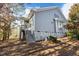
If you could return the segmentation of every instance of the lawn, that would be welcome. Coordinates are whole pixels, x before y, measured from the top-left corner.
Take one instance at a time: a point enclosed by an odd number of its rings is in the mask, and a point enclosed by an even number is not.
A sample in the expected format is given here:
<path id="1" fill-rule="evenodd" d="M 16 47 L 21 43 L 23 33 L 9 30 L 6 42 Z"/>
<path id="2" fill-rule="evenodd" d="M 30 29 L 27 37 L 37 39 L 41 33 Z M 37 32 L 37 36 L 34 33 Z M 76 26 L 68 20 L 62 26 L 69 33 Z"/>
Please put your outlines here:
<path id="1" fill-rule="evenodd" d="M 32 43 L 28 45 L 26 42 L 27 41 L 14 40 L 16 39 L 12 40 L 14 39 L 10 40 L 7 40 L 2 42 L 1 40 L 0 43 L 0 55 L 2 56 L 6 55 L 4 56 L 76 56 L 74 55 L 78 56 L 79 54 L 79 41 L 77 40 L 70 40 L 67 38 L 59 38 L 58 40 L 61 42 L 56 43 L 48 41 L 42 41 L 34 43 Z"/>

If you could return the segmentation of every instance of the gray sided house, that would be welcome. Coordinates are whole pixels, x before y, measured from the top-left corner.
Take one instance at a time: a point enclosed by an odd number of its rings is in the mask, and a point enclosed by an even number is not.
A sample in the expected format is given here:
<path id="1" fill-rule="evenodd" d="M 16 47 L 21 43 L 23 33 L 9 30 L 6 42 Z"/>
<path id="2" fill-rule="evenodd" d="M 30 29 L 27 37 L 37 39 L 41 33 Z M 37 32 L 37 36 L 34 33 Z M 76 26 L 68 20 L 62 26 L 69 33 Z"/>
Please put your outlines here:
<path id="1" fill-rule="evenodd" d="M 65 25 L 67 21 L 61 11 L 60 8 L 56 7 L 43 7 L 45 8 L 41 8 L 31 9 L 31 10 L 27 18 L 28 21 L 29 19 L 29 23 L 27 24 L 27 28 L 23 29 L 25 30 L 25 35 L 26 33 L 25 38 L 28 40 L 26 41 L 34 42 L 40 40 L 42 40 L 46 38 L 51 35 L 57 37 L 63 37 L 65 35 L 66 29 L 64 28 L 64 24 Z"/>

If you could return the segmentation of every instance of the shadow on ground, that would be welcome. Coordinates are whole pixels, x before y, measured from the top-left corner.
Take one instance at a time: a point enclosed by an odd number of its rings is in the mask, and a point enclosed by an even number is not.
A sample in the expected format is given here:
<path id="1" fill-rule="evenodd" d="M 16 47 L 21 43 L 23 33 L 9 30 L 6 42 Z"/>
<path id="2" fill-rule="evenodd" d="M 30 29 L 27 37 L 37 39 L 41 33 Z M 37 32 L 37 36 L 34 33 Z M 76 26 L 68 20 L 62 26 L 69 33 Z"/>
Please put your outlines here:
<path id="1" fill-rule="evenodd" d="M 9 56 L 73 56 L 77 55 L 78 57 L 79 53 L 79 41 L 71 41 L 69 40 L 65 41 L 62 39 L 63 40 L 59 40 L 61 41 L 57 43 L 51 43 L 47 41 L 43 41 L 29 44 L 30 45 L 26 44 L 26 41 L 13 40 L 12 42 L 12 40 L 1 42 L 0 43 L 0 55 L 2 56 L 6 56 L 4 55 Z"/>

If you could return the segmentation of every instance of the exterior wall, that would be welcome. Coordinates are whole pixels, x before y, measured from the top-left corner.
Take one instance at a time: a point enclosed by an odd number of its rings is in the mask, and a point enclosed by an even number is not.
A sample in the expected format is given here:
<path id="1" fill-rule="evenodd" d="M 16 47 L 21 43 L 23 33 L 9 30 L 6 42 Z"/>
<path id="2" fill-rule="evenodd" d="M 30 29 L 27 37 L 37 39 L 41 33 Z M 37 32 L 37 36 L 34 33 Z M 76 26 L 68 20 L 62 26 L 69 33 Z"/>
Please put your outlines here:
<path id="1" fill-rule="evenodd" d="M 54 32 L 54 29 L 52 29 L 53 27 L 53 23 L 52 25 L 50 21 L 54 21 L 52 19 L 49 11 L 42 11 L 44 12 L 39 12 L 35 14 L 35 31 L 40 31 L 44 32 L 42 31 L 46 32 L 44 31 L 50 32 Z M 53 18 L 53 15 L 52 16 Z"/>
<path id="2" fill-rule="evenodd" d="M 16 28 L 11 29 L 11 34 L 9 38 L 12 39 L 18 39 L 19 37 L 20 31 L 20 27 L 16 27 Z"/>
<path id="3" fill-rule="evenodd" d="M 62 26 L 61 25 L 63 26 L 63 23 L 65 23 L 64 19 L 65 20 L 61 14 L 60 10 L 56 9 L 55 10 L 51 10 L 38 12 L 35 13 L 35 22 L 34 20 L 35 24 L 34 22 L 35 26 L 34 24 L 35 27 L 35 31 L 34 29 L 35 35 L 36 40 L 44 39 L 44 38 L 49 36 L 50 35 L 57 36 L 58 37 L 62 37 L 64 35 L 64 31 L 65 32 L 63 27 L 62 27 L 62 30 L 58 30 L 61 28 L 58 28 Z M 55 23 L 53 19 L 55 19 L 54 13 L 58 15 L 59 17 L 56 21 L 56 26 L 55 24 L 56 28 L 55 30 L 54 26 L 54 22 Z M 56 30 L 56 34 L 55 32 Z"/>
<path id="4" fill-rule="evenodd" d="M 31 27 L 31 31 L 34 31 L 35 29 L 35 14 L 34 14 L 30 21 Z"/>
<path id="5" fill-rule="evenodd" d="M 38 12 L 34 12 L 34 16 L 32 17 L 30 21 L 31 27 L 31 31 L 35 33 L 33 34 L 35 37 L 34 41 L 35 39 L 35 41 L 38 40 L 43 39 L 49 36 L 50 35 L 52 35 L 58 37 L 62 37 L 64 35 L 65 31 L 64 27 L 63 29 L 63 24 L 67 22 L 66 21 L 64 17 L 61 13 L 59 9 L 55 9 L 51 10 L 43 11 Z M 55 17 L 56 18 L 54 14 L 57 14 L 59 16 L 56 20 Z M 55 19 L 55 22 L 54 20 Z M 55 27 L 56 27 L 56 28 L 55 29 Z"/>

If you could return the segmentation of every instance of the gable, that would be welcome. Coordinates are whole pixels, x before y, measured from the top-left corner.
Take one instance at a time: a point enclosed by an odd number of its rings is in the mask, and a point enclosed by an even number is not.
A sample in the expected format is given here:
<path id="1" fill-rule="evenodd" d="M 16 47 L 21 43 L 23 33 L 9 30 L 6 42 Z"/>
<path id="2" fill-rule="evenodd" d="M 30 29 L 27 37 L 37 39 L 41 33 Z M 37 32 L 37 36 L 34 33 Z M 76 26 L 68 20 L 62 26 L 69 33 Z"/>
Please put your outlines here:
<path id="1" fill-rule="evenodd" d="M 62 13 L 60 9 L 53 9 L 55 10 L 51 10 L 49 11 L 52 17 L 52 14 L 54 19 L 55 19 L 55 18 L 59 20 L 60 21 L 66 22 L 66 19 Z"/>
<path id="2" fill-rule="evenodd" d="M 66 22 L 67 21 L 60 9 L 61 8 L 55 7 L 46 7 L 44 8 L 32 9 L 29 14 L 27 18 L 30 19 L 32 18 L 34 14 L 41 14 L 45 12 L 48 13 L 46 12 L 50 13 L 48 15 L 52 15 L 48 17 L 60 18 L 59 19 Z M 52 13 L 53 14 L 51 14 L 51 13 Z"/>

